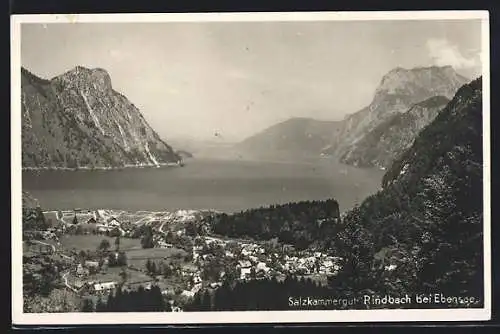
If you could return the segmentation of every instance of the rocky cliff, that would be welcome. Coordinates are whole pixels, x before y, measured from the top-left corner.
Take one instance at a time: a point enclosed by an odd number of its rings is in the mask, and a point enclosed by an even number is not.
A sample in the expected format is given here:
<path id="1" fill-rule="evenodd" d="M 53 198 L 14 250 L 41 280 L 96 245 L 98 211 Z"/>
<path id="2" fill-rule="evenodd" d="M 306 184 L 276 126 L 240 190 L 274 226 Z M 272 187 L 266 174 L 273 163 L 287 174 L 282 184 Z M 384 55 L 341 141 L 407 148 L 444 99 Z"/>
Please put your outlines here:
<path id="1" fill-rule="evenodd" d="M 414 105 L 404 113 L 396 113 L 370 131 L 354 144 L 350 150 L 340 157 L 340 160 L 348 164 L 363 167 L 379 167 L 384 169 L 388 168 L 399 155 L 411 146 L 418 133 L 436 117 L 441 109 L 445 107 L 450 100 L 443 96 L 435 96 Z"/>
<path id="2" fill-rule="evenodd" d="M 21 74 L 22 124 L 22 163 L 24 168 L 101 168 L 135 166 L 157 166 L 168 163 L 175 163 L 180 159 L 170 146 L 166 144 L 148 124 L 138 109 L 124 96 L 113 89 L 109 74 L 103 69 L 90 69 L 79 66 L 50 80 L 41 79 L 22 67 Z"/>
<path id="3" fill-rule="evenodd" d="M 450 66 L 433 67 L 420 67 L 411 69 L 397 68 L 391 71 L 384 76 L 375 92 L 373 100 L 368 106 L 346 118 L 330 146 L 325 152 L 344 159 L 340 160 L 349 164 L 351 154 L 356 148 L 356 144 L 378 126 L 386 121 L 396 114 L 405 112 L 414 105 L 435 96 L 443 96 L 451 100 L 458 88 L 469 81 L 460 75 Z"/>

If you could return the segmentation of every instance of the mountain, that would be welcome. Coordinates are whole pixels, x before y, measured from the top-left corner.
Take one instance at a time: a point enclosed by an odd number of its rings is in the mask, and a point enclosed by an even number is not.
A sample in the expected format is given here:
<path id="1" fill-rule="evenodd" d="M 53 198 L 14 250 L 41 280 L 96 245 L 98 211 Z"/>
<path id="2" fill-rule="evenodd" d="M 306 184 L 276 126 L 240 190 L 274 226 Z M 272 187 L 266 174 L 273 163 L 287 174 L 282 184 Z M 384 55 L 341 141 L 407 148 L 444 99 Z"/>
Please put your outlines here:
<path id="1" fill-rule="evenodd" d="M 104 69 L 91 69 L 78 66 L 73 69 L 50 80 L 39 78 L 24 68 L 21 69 L 22 114 L 22 163 L 24 168 L 74 168 L 78 167 L 99 168 L 133 166 L 158 166 L 162 164 L 178 162 L 179 158 L 172 148 L 162 140 L 146 121 L 138 109 L 124 96 L 113 89 L 110 76 Z"/>
<path id="2" fill-rule="evenodd" d="M 453 98 L 431 123 L 420 132 L 409 149 L 403 152 L 387 171 L 383 179 L 383 189 L 376 194 L 369 197 L 359 206 L 348 212 L 343 219 L 344 230 L 336 235 L 337 247 L 345 258 L 346 272 L 339 279 L 338 284 L 343 284 L 340 280 L 349 280 L 350 287 L 366 294 L 366 286 L 372 291 L 381 291 L 389 295 L 400 295 L 416 293 L 441 293 L 445 295 L 482 297 L 483 287 L 483 207 L 482 102 L 482 80 L 479 78 L 461 87 Z M 377 265 L 381 262 L 386 265 L 395 265 L 390 272 Z M 450 307 L 459 307 L 464 305 L 455 304 Z"/>
<path id="3" fill-rule="evenodd" d="M 459 88 L 468 82 L 468 79 L 460 75 L 450 66 L 432 66 L 407 69 L 398 67 L 392 70 L 383 77 L 375 92 L 372 102 L 366 107 L 343 120 L 341 128 L 328 148 L 324 152 L 340 157 L 347 157 L 344 162 L 348 162 L 351 155 L 356 148 L 356 144 L 363 140 L 364 136 L 396 114 L 405 112 L 414 105 L 435 96 L 442 96 L 451 99 Z"/>
<path id="4" fill-rule="evenodd" d="M 411 146 L 418 133 L 436 117 L 441 109 L 445 107 L 450 100 L 443 96 L 435 96 L 414 105 L 404 113 L 396 113 L 370 131 L 354 144 L 351 150 L 345 153 L 340 158 L 341 161 L 348 164 L 363 167 L 372 167 L 377 166 L 385 169 L 389 167 L 395 158 Z"/>
<path id="5" fill-rule="evenodd" d="M 236 149 L 242 152 L 244 156 L 265 157 L 272 156 L 277 157 L 286 156 L 319 155 L 319 153 L 325 146 L 329 144 L 335 131 L 338 126 L 338 122 L 332 121 L 323 121 L 307 118 L 292 118 L 274 125 L 244 140 L 236 145 Z"/>
<path id="6" fill-rule="evenodd" d="M 340 121 L 320 121 L 308 118 L 293 118 L 270 127 L 239 143 L 236 148 L 248 156 L 270 156 L 276 158 L 326 155 L 335 157 L 344 163 L 368 167 L 373 166 L 388 167 L 393 159 L 411 144 L 418 132 L 433 119 L 441 107 L 445 105 L 447 99 L 451 99 L 459 88 L 468 82 L 468 79 L 460 75 L 450 66 L 432 66 L 407 69 L 397 67 L 383 76 L 374 94 L 372 102 L 364 108 Z M 381 144 L 377 140 L 385 140 Z"/>

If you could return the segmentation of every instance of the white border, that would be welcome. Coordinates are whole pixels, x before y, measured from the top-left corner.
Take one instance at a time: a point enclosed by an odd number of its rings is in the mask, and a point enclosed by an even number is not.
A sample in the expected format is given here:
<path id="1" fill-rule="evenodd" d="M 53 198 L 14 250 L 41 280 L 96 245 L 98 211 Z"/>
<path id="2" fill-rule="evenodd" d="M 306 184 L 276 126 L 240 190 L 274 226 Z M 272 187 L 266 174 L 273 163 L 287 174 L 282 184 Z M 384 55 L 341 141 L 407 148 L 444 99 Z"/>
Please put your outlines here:
<path id="1" fill-rule="evenodd" d="M 491 268 L 490 251 L 491 243 L 490 226 L 491 222 L 490 209 L 490 85 L 489 42 L 489 11 L 431 11 L 381 12 L 327 12 L 219 13 L 131 14 L 57 14 L 15 15 L 11 16 L 11 157 L 12 247 L 12 320 L 14 325 L 46 325 L 109 324 L 198 324 L 221 323 L 286 323 L 323 322 L 372 322 L 407 321 L 472 321 L 489 320 L 491 316 Z M 20 137 L 21 129 L 20 68 L 21 64 L 20 29 L 21 23 L 79 23 L 172 22 L 246 22 L 269 21 L 328 21 L 359 20 L 471 20 L 482 19 L 483 140 L 484 214 L 484 309 L 478 309 L 382 310 L 285 311 L 206 312 L 156 313 L 51 313 L 37 314 L 23 313 L 22 290 L 22 242 L 21 210 L 22 204 L 21 142 Z"/>

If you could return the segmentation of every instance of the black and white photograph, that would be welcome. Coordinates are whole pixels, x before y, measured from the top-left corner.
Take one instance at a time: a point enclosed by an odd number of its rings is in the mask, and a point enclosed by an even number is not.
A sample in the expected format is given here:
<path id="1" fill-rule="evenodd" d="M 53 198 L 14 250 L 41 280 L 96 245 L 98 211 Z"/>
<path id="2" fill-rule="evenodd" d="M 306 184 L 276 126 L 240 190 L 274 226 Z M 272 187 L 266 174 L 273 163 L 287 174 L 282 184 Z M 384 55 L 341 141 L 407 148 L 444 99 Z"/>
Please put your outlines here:
<path id="1" fill-rule="evenodd" d="M 13 322 L 19 324 L 168 324 L 223 323 L 489 320 L 491 315 L 489 93 L 489 20 L 487 11 L 350 12 L 15 15 L 11 17 L 12 257 Z"/>

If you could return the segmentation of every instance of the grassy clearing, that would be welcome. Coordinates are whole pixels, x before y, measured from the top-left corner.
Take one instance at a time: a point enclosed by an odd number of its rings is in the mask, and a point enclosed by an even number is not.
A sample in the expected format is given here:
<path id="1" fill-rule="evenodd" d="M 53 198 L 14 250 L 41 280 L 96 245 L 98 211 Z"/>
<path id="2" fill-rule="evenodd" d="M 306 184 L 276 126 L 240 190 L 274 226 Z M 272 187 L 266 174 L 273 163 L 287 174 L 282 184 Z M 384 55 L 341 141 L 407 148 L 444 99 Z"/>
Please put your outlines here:
<path id="1" fill-rule="evenodd" d="M 126 252 L 127 258 L 127 263 L 137 268 L 145 268 L 146 263 L 149 258 L 153 261 L 158 262 L 164 261 L 162 262 L 168 263 L 172 261 L 174 257 L 178 254 L 182 257 L 186 255 L 186 253 L 184 250 L 175 248 L 152 248 L 148 249 L 136 249 L 130 250 Z"/>
<path id="2" fill-rule="evenodd" d="M 64 248 L 69 249 L 76 248 L 78 251 L 83 250 L 96 250 L 103 239 L 107 239 L 110 244 L 112 249 L 114 249 L 114 244 L 115 238 L 99 235 L 65 235 L 59 239 L 61 243 Z M 120 250 L 126 251 L 132 249 L 141 247 L 140 239 L 123 238 L 123 236 L 120 240 Z"/>

